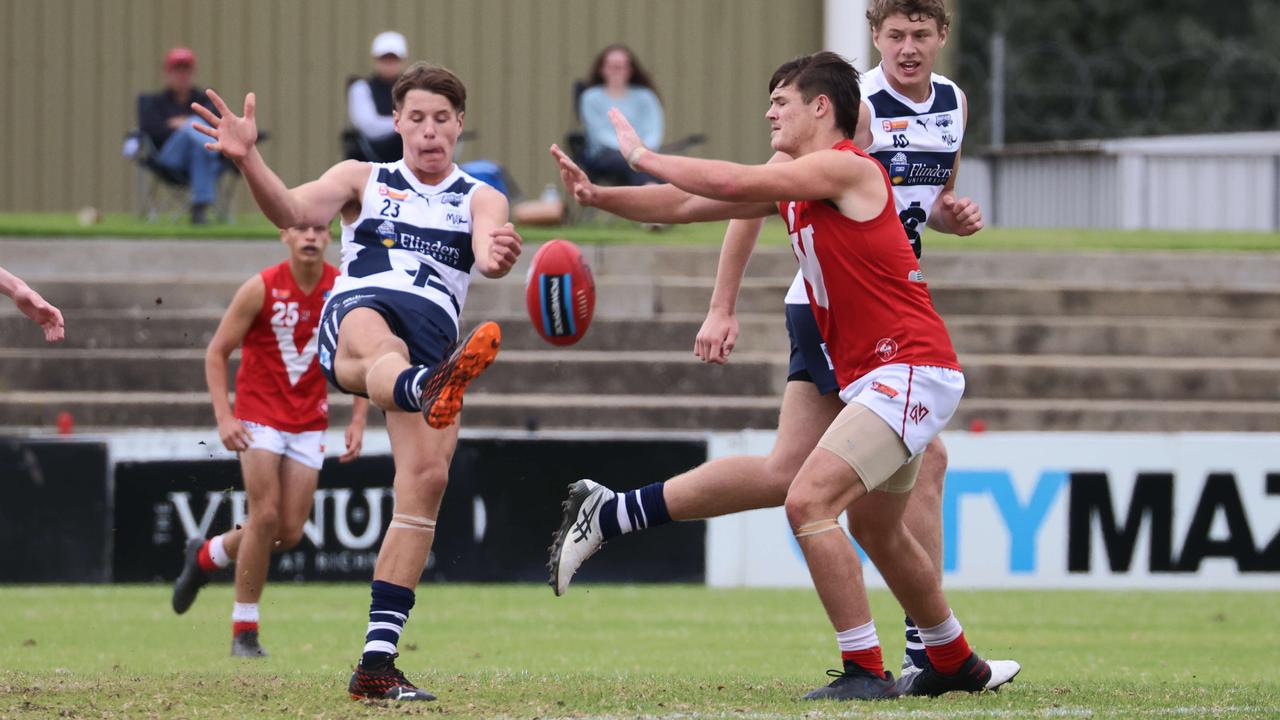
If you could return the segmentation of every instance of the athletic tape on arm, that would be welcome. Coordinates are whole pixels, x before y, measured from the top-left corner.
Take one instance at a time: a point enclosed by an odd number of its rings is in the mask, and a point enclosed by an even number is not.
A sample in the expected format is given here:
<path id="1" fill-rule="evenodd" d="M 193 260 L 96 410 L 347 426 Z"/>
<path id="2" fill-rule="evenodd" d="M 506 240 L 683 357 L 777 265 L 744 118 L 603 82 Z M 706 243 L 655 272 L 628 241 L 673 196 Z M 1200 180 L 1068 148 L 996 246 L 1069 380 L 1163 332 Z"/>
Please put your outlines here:
<path id="1" fill-rule="evenodd" d="M 406 514 L 394 513 L 388 529 L 400 529 L 413 530 L 425 532 L 433 532 L 436 524 L 435 520 L 424 517 L 408 515 Z"/>

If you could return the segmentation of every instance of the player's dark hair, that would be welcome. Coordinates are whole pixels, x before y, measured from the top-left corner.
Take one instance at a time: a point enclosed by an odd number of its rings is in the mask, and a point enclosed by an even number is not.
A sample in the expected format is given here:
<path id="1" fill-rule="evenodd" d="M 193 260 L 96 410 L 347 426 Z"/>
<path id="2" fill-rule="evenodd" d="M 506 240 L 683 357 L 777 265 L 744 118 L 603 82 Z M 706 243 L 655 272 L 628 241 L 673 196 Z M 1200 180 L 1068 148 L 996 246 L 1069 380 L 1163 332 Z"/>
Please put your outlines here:
<path id="1" fill-rule="evenodd" d="M 916 22 L 926 19 L 933 19 L 936 23 L 939 31 L 950 26 L 950 18 L 943 0 L 872 0 L 866 12 L 866 17 L 873 29 L 878 29 L 887 18 L 894 14 L 902 14 L 910 20 Z"/>
<path id="2" fill-rule="evenodd" d="M 619 43 L 615 43 L 604 48 L 595 58 L 587 77 L 586 86 L 590 87 L 605 84 L 602 70 L 606 57 L 614 51 L 623 51 L 628 57 L 631 68 L 631 76 L 628 85 L 645 87 L 652 91 L 660 100 L 660 94 L 649 73 L 643 68 L 634 52 L 626 45 Z"/>
<path id="3" fill-rule="evenodd" d="M 424 62 L 416 62 L 405 69 L 394 84 L 392 92 L 395 108 L 398 110 L 402 108 L 405 97 L 409 91 L 415 89 L 428 91 L 442 96 L 449 100 L 455 112 L 459 114 L 465 112 L 466 92 L 464 84 L 453 72 L 444 67 Z"/>
<path id="4" fill-rule="evenodd" d="M 806 105 L 819 95 L 827 96 L 835 112 L 836 127 L 849 139 L 855 135 L 861 101 L 859 85 L 859 73 L 841 56 L 828 50 L 794 59 L 779 67 L 770 80 L 769 93 L 782 86 L 792 86 L 798 91 Z"/>

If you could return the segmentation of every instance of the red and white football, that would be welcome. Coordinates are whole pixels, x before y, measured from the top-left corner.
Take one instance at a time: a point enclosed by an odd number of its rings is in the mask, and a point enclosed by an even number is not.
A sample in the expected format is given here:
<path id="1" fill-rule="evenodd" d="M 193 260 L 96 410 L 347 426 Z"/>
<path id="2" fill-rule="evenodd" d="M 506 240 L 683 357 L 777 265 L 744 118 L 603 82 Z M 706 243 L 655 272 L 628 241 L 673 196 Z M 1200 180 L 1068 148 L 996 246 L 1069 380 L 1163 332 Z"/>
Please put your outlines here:
<path id="1" fill-rule="evenodd" d="M 593 316 L 596 295 L 593 274 L 580 249 L 572 242 L 562 239 L 553 239 L 542 245 L 533 257 L 527 280 L 526 297 L 529 316 L 537 332 L 549 343 L 562 346 L 574 344 L 585 335 Z"/>

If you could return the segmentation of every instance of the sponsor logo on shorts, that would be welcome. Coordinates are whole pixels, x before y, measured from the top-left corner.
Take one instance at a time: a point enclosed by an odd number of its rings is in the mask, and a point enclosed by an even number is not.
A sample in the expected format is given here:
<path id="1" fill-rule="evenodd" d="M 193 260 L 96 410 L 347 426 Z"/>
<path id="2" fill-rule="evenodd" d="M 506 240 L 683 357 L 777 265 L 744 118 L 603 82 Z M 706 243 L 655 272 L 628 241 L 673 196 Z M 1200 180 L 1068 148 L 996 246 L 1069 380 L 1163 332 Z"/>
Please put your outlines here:
<path id="1" fill-rule="evenodd" d="M 328 417 L 329 413 L 329 403 L 326 399 L 319 402 L 318 407 L 319 413 L 325 417 Z M 323 445 L 321 445 L 321 451 L 323 451 Z"/>
<path id="2" fill-rule="evenodd" d="M 908 273 L 907 279 L 912 282 L 921 283 L 925 282 L 925 280 L 923 272 L 919 270 L 913 270 Z"/>
<path id="3" fill-rule="evenodd" d="M 319 362 L 321 366 L 327 369 L 330 369 L 332 364 L 332 357 L 328 348 L 322 346 L 319 350 Z"/>
<path id="4" fill-rule="evenodd" d="M 402 201 L 408 199 L 409 195 L 409 191 L 400 192 L 390 189 L 386 184 L 379 184 L 378 191 L 379 195 L 393 200 Z"/>
<path id="5" fill-rule="evenodd" d="M 917 426 L 929 415 L 930 411 L 922 403 L 918 402 L 913 405 L 909 411 L 908 416 Z"/>
<path id="6" fill-rule="evenodd" d="M 897 355 L 899 348 L 898 344 L 893 338 L 883 338 L 876 343 L 875 350 L 877 355 L 882 362 L 887 362 Z"/>
<path id="7" fill-rule="evenodd" d="M 885 132 L 891 132 L 909 129 L 909 120 L 905 119 L 901 119 L 899 120 L 884 120 L 882 123 L 882 127 Z"/>
<path id="8" fill-rule="evenodd" d="M 884 395 L 890 398 L 895 398 L 899 395 L 898 391 L 877 381 L 871 384 L 871 389 Z"/>

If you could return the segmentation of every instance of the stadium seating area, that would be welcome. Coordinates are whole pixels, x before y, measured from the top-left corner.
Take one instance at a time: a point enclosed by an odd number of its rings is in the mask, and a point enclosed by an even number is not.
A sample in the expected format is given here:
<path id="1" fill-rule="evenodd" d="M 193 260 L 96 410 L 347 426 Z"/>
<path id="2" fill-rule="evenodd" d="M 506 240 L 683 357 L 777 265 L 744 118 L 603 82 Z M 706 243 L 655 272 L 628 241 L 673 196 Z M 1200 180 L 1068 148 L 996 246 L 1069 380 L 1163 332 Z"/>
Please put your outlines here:
<path id="1" fill-rule="evenodd" d="M 924 266 L 937 305 L 952 332 L 968 377 L 968 391 L 952 430 L 984 425 L 989 430 L 1280 431 L 1280 367 L 1270 354 L 1280 340 L 1280 258 L 1247 255 L 972 253 L 927 252 Z M 504 348 L 498 362 L 468 393 L 464 424 L 474 427 L 706 430 L 774 427 L 788 359 L 780 302 L 796 266 L 787 248 L 763 247 L 753 260 L 740 302 L 741 340 L 729 366 L 703 366 L 690 351 L 708 301 L 716 263 L 716 247 L 622 246 L 586 247 L 598 280 L 597 318 L 582 344 L 564 350 L 543 344 L 529 325 L 523 303 L 523 277 L 530 251 L 507 280 L 475 282 L 464 316 L 472 322 L 491 317 L 504 325 Z M 0 375 L 0 428 L 55 428 L 59 412 L 71 412 L 78 429 L 213 426 L 203 379 L 203 351 L 228 300 L 244 277 L 284 257 L 278 244 L 260 242 L 52 241 L 0 241 L 0 254 L 22 262 L 12 267 L 65 311 L 68 341 L 48 348 L 37 331 L 10 308 L 0 310 Z M 334 422 L 344 421 L 350 405 L 334 396 Z"/>

